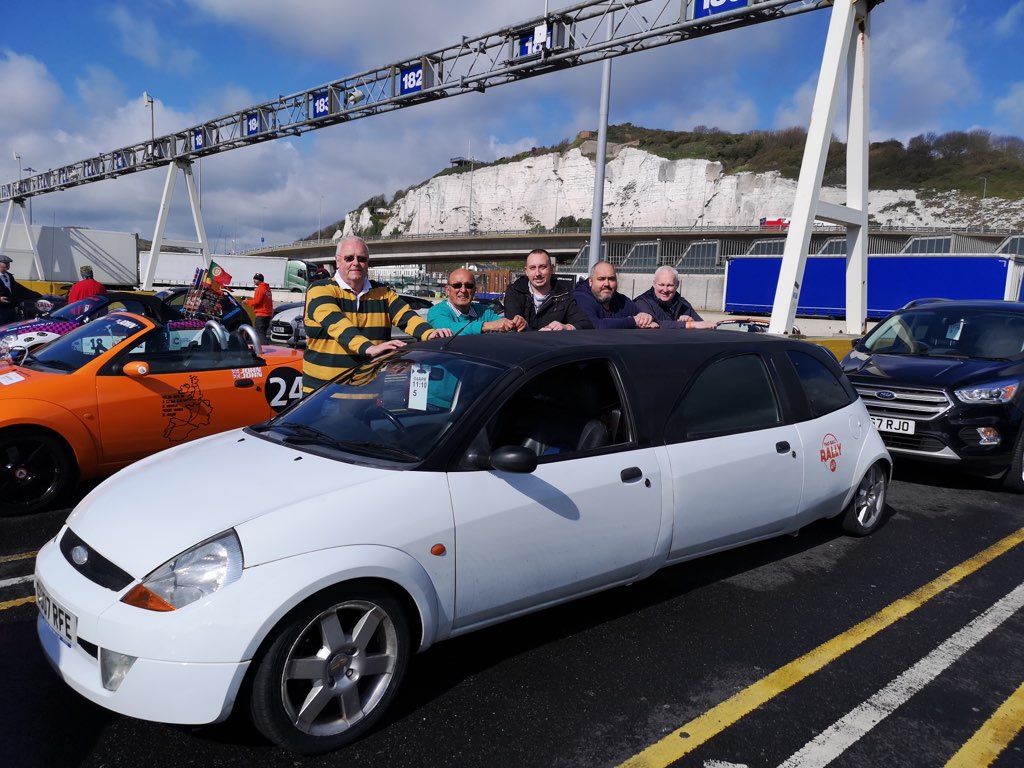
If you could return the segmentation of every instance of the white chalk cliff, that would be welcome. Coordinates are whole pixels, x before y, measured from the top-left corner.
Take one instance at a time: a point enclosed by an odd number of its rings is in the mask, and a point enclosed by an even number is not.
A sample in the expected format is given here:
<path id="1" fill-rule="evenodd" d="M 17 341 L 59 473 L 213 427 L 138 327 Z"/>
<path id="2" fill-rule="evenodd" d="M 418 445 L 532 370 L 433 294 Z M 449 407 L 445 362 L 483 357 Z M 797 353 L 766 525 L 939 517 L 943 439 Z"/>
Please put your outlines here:
<path id="1" fill-rule="evenodd" d="M 384 222 L 383 235 L 467 232 L 471 219 L 477 231 L 525 230 L 539 225 L 551 229 L 561 217 L 591 218 L 596 163 L 577 147 L 564 153 L 539 154 L 517 162 L 485 166 L 450 175 L 439 176 L 413 188 L 384 210 L 359 209 L 345 216 L 344 234 L 365 232 L 371 223 L 371 213 Z M 760 218 L 790 216 L 797 183 L 774 172 L 726 174 L 718 162 L 696 159 L 668 160 L 627 145 L 612 149 L 605 170 L 604 223 L 607 228 L 637 227 L 756 226 Z M 874 224 L 917 227 L 973 227 L 978 226 L 1024 228 L 1024 200 L 983 199 L 957 193 L 925 193 L 907 190 L 871 190 L 869 208 Z M 844 189 L 824 188 L 823 199 L 837 204 L 846 202 Z"/>

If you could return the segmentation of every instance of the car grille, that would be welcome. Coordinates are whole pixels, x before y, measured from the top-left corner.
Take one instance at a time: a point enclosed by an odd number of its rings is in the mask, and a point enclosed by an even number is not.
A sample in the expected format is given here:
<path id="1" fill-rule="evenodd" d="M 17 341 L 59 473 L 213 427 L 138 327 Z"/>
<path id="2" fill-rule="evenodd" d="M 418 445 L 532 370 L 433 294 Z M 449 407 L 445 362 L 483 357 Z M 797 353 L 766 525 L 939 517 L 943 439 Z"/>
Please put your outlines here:
<path id="1" fill-rule="evenodd" d="M 95 583 L 112 591 L 119 592 L 131 583 L 133 579 L 129 574 L 101 555 L 93 549 L 71 529 L 67 528 L 59 543 L 60 550 L 69 564 L 86 578 Z M 75 554 L 81 556 L 76 559 Z M 80 559 L 84 562 L 75 562 Z"/>
<path id="2" fill-rule="evenodd" d="M 939 417 L 951 408 L 952 402 L 943 390 L 899 387 L 885 387 L 854 382 L 854 386 L 872 416 L 883 416 L 920 421 L 929 421 Z"/>
<path id="3" fill-rule="evenodd" d="M 937 453 L 943 450 L 946 446 L 945 442 L 938 437 L 929 435 L 908 435 L 885 432 L 880 432 L 883 441 L 887 448 L 894 450 L 899 450 L 929 453 Z"/>

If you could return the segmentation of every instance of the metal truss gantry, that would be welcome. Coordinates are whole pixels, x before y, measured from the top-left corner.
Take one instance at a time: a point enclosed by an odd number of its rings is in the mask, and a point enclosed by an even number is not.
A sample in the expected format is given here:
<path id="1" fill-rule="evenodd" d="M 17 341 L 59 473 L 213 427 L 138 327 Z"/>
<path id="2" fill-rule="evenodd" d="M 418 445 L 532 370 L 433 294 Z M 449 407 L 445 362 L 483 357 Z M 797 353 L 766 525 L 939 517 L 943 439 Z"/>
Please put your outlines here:
<path id="1" fill-rule="evenodd" d="M 777 295 L 771 328 L 788 328 L 795 310 L 811 227 L 815 216 L 847 225 L 861 256 L 861 297 L 865 295 L 867 172 L 867 74 L 866 51 L 868 11 L 882 0 L 589 0 L 475 37 L 464 37 L 457 43 L 257 105 L 179 131 L 0 185 L 0 201 L 9 205 L 0 239 L 0 249 L 6 243 L 15 208 L 23 208 L 30 197 L 166 166 L 167 178 L 158 212 L 150 260 L 143 277 L 143 287 L 149 289 L 162 245 L 169 244 L 197 249 L 209 264 L 210 252 L 191 170 L 192 162 L 203 157 L 428 102 L 472 92 L 657 47 L 827 8 L 833 11 L 779 284 L 792 301 L 787 311 Z M 863 84 L 857 98 L 849 97 L 848 212 L 819 201 L 824 162 L 835 112 L 835 94 L 845 46 L 850 71 L 849 82 Z M 197 241 L 166 241 L 163 236 L 178 171 L 185 175 Z M 858 35 L 864 43 L 864 50 L 854 51 Z M 851 173 L 851 164 L 862 170 Z M 854 139 L 864 145 L 853 148 Z"/>

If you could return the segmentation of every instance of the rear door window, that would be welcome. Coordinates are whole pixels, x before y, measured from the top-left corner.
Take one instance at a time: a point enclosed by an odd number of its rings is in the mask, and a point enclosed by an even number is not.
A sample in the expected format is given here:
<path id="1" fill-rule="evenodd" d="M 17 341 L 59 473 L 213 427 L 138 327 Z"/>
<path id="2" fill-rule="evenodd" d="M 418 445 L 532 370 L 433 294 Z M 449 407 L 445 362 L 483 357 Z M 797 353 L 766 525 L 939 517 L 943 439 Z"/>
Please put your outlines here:
<path id="1" fill-rule="evenodd" d="M 781 409 L 768 371 L 762 358 L 755 354 L 744 354 L 718 360 L 700 372 L 669 421 L 666 433 L 667 443 L 699 439 L 716 435 L 765 429 L 782 423 Z"/>
<path id="2" fill-rule="evenodd" d="M 843 408 L 853 402 L 855 396 L 826 365 L 809 354 L 792 350 L 787 353 L 797 373 L 811 409 L 812 418 L 816 418 Z"/>

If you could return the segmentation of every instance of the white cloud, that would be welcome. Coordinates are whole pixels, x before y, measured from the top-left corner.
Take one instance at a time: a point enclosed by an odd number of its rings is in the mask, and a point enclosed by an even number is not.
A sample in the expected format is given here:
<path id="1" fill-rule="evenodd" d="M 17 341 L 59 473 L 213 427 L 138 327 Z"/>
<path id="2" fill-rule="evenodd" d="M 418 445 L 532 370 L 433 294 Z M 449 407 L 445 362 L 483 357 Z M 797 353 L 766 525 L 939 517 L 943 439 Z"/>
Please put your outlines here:
<path id="1" fill-rule="evenodd" d="M 139 13 L 137 7 L 128 8 L 119 6 L 110 9 L 107 19 L 119 31 L 121 47 L 124 53 L 155 70 L 163 70 L 182 75 L 192 73 L 199 54 L 194 50 L 185 46 L 179 41 L 165 39 L 152 19 Z"/>
<path id="2" fill-rule="evenodd" d="M 999 132 L 1017 136 L 1024 135 L 1024 82 L 1017 82 L 1010 86 L 1005 96 L 996 100 L 993 111 L 1003 120 L 1005 127 Z"/>
<path id="3" fill-rule="evenodd" d="M 0 110 L 0 132 L 6 135 L 26 134 L 48 125 L 59 105 L 62 96 L 60 88 L 50 75 L 45 65 L 35 58 L 4 49 L 0 54 L 0 91 L 3 95 L 3 104 Z"/>

